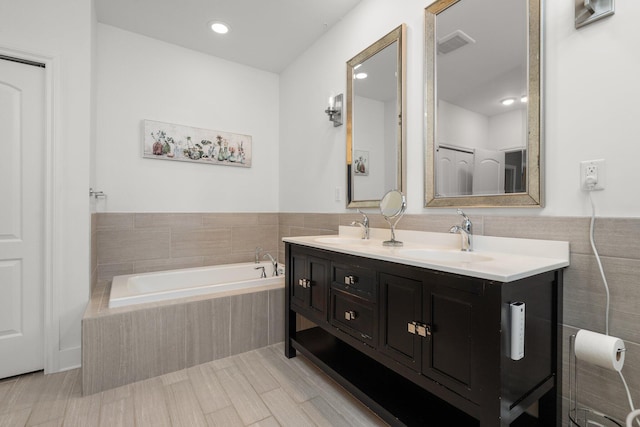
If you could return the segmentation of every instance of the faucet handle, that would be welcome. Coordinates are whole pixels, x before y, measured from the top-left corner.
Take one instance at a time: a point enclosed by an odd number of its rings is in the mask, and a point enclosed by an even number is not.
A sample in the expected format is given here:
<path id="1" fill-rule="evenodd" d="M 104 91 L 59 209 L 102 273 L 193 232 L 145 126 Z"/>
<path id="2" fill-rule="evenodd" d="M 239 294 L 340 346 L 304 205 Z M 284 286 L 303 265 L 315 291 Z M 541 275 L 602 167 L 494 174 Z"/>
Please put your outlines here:
<path id="1" fill-rule="evenodd" d="M 471 233 L 473 225 L 471 221 L 467 215 L 459 208 L 458 207 L 457 212 L 457 213 L 463 217 L 462 226 L 460 227 L 466 231 L 466 232 Z"/>
<path id="2" fill-rule="evenodd" d="M 367 226 L 369 222 L 369 219 L 367 215 L 358 208 L 357 207 L 357 212 L 364 216 L 363 221 L 363 225 Z"/>

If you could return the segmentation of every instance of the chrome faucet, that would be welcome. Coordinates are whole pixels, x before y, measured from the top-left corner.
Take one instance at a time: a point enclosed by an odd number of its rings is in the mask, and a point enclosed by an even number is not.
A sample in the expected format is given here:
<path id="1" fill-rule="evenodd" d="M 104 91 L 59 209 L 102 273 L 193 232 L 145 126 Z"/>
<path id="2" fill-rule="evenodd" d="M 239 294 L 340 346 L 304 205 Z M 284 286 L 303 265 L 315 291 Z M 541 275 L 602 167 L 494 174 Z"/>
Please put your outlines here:
<path id="1" fill-rule="evenodd" d="M 261 270 L 261 278 L 267 278 L 266 271 L 264 266 L 254 267 L 255 270 Z"/>
<path id="2" fill-rule="evenodd" d="M 273 269 L 272 277 L 273 276 L 278 276 L 278 273 L 277 262 L 272 256 L 270 253 L 266 253 L 263 257 L 263 259 L 269 259 L 272 265 Z"/>
<path id="3" fill-rule="evenodd" d="M 473 224 L 469 218 L 461 209 L 457 209 L 457 213 L 463 217 L 462 222 L 460 226 L 456 225 L 452 227 L 449 231 L 451 233 L 460 233 L 462 237 L 462 245 L 461 250 L 469 252 L 473 250 Z"/>
<path id="4" fill-rule="evenodd" d="M 262 250 L 262 248 L 260 247 L 256 247 L 255 250 L 254 255 L 255 259 L 255 263 L 258 264 L 260 261 L 260 254 Z"/>
<path id="5" fill-rule="evenodd" d="M 357 212 L 361 214 L 363 216 L 363 220 L 361 221 L 352 221 L 350 225 L 353 226 L 357 225 L 361 227 L 362 229 L 362 239 L 369 239 L 369 219 L 367 215 L 359 209 L 357 209 Z"/>

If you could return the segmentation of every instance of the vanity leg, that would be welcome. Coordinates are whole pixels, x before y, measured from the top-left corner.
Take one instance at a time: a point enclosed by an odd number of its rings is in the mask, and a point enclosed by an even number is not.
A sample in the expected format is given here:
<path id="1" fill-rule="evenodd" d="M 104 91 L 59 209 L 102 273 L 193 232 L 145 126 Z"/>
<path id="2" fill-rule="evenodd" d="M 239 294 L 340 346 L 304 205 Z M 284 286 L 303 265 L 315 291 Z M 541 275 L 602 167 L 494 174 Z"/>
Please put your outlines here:
<path id="1" fill-rule="evenodd" d="M 292 358 L 296 356 L 296 351 L 292 345 L 292 339 L 295 338 L 296 328 L 296 313 L 288 308 L 288 303 L 285 309 L 285 356 L 288 358 Z"/>

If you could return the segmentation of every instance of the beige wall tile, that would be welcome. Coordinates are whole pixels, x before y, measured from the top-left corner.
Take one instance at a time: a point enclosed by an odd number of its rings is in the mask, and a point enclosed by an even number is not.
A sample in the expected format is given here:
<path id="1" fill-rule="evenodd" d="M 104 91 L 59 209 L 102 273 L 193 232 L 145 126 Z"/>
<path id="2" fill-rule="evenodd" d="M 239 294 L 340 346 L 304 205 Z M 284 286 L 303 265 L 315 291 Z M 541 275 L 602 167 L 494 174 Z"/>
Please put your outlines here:
<path id="1" fill-rule="evenodd" d="M 215 213 L 203 214 L 203 224 L 205 228 L 229 228 L 235 226 L 245 226 L 258 225 L 260 214 L 256 213 Z"/>
<path id="2" fill-rule="evenodd" d="M 99 282 L 108 281 L 112 280 L 114 276 L 132 274 L 134 273 L 134 262 L 123 262 L 125 263 L 105 264 L 99 264 L 97 267 L 97 281 Z"/>
<path id="3" fill-rule="evenodd" d="M 570 242 L 570 249 L 572 253 L 591 253 L 588 234 L 589 226 L 589 218 L 557 217 L 520 217 L 486 216 L 484 219 L 484 234 L 490 236 L 509 237 L 566 241 Z"/>
<path id="4" fill-rule="evenodd" d="M 307 228 L 323 229 L 324 230 L 337 232 L 340 224 L 340 214 L 316 213 L 303 213 L 304 223 L 304 227 Z"/>
<path id="5" fill-rule="evenodd" d="M 218 265 L 239 263 L 254 262 L 255 258 L 255 254 L 254 250 L 249 252 L 243 252 L 222 254 L 210 256 L 203 257 L 203 265 Z"/>
<path id="6" fill-rule="evenodd" d="M 269 317 L 268 344 L 274 344 L 285 340 L 284 334 L 285 328 L 284 316 L 285 314 L 285 288 L 268 291 L 269 305 Z"/>
<path id="7" fill-rule="evenodd" d="M 97 238 L 98 263 L 103 264 L 127 262 L 153 259 L 168 258 L 170 253 L 169 250 L 170 235 L 169 231 L 124 231 L 120 230 L 116 231 L 103 231 L 98 231 Z"/>
<path id="8" fill-rule="evenodd" d="M 594 256 L 577 254 L 573 254 L 571 258 L 571 266 L 565 271 L 564 292 L 564 323 L 573 326 L 593 330 L 604 334 L 605 327 L 606 291 Z M 640 342 L 640 331 L 637 326 L 640 322 L 640 286 L 636 280 L 640 275 L 640 264 L 637 260 L 602 257 L 602 262 L 609 287 L 611 304 L 610 313 L 610 334 L 636 343 Z"/>
<path id="9" fill-rule="evenodd" d="M 204 266 L 203 261 L 204 257 L 189 257 L 185 258 L 175 258 L 152 260 L 148 260 L 136 261 L 134 264 L 134 272 L 139 273 L 159 271 L 188 268 L 199 267 Z"/>
<path id="10" fill-rule="evenodd" d="M 259 213 L 258 216 L 258 224 L 261 225 L 278 225 L 279 223 L 279 214 L 277 213 Z"/>
<path id="11" fill-rule="evenodd" d="M 239 295 L 232 298 L 231 303 L 230 348 L 231 354 L 238 354 L 268 345 L 268 291 Z"/>
<path id="12" fill-rule="evenodd" d="M 222 228 L 214 229 L 209 228 L 201 230 L 187 230 L 172 233 L 171 238 L 171 258 L 203 256 L 210 256 L 216 254 L 223 254 L 231 252 L 231 230 Z"/>
<path id="13" fill-rule="evenodd" d="M 304 227 L 304 214 L 296 213 L 279 213 L 279 224 L 282 226 L 289 226 Z"/>
<path id="14" fill-rule="evenodd" d="M 134 227 L 137 229 L 148 229 L 161 230 L 187 228 L 203 228 L 203 214 L 199 213 L 135 213 L 134 222 Z"/>
<path id="15" fill-rule="evenodd" d="M 640 244 L 637 239 L 640 235 L 640 218 L 596 218 L 594 225 L 594 240 L 598 251 L 601 256 L 628 258 L 640 260 Z"/>
<path id="16" fill-rule="evenodd" d="M 188 304 L 186 310 L 186 327 L 185 331 L 186 337 L 186 366 L 192 366 L 213 360 L 214 323 L 212 320 L 214 317 L 212 300 L 204 300 Z M 216 331 L 219 333 L 225 333 L 222 331 Z"/>
<path id="17" fill-rule="evenodd" d="M 98 231 L 103 230 L 129 230 L 133 229 L 134 223 L 134 218 L 135 214 L 131 213 L 96 213 L 96 228 Z"/>
<path id="18" fill-rule="evenodd" d="M 278 227 L 275 225 L 267 225 L 263 226 L 258 226 L 236 227 L 232 228 L 233 253 L 242 252 L 246 253 L 253 251 L 257 247 L 262 247 L 264 251 L 271 251 L 275 253 L 277 249 Z"/>

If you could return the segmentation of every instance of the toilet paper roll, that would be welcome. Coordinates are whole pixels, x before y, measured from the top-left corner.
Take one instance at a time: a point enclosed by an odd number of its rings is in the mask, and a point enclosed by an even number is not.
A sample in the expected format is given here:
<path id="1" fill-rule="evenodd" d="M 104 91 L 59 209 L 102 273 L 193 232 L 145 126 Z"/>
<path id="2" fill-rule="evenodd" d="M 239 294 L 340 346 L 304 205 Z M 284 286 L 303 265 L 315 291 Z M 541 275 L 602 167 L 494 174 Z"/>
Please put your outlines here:
<path id="1" fill-rule="evenodd" d="M 624 342 L 618 338 L 586 330 L 579 330 L 575 339 L 575 352 L 577 359 L 583 361 L 611 370 L 620 371 L 624 365 L 625 351 Z"/>

